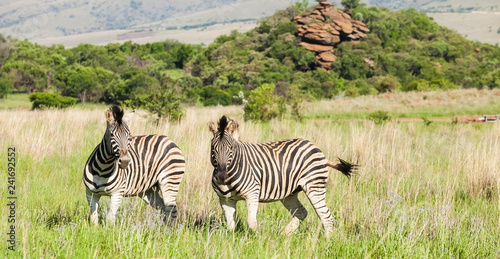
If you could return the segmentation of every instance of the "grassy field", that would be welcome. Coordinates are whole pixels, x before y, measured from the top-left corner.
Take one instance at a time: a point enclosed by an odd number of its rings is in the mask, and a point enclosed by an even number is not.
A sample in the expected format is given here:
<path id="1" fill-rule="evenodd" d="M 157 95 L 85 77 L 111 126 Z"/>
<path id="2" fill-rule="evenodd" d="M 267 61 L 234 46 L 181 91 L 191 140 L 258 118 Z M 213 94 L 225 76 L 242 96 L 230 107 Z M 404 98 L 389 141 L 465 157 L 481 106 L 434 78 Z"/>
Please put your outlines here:
<path id="1" fill-rule="evenodd" d="M 133 134 L 165 134 L 175 141 L 185 154 L 187 167 L 178 197 L 179 217 L 176 224 L 164 226 L 155 211 L 146 206 L 139 198 L 125 198 L 120 208 L 116 227 L 102 225 L 95 227 L 90 225 L 82 177 L 83 167 L 90 153 L 102 138 L 105 129 L 104 106 L 77 107 L 67 110 L 30 111 L 26 109 L 0 110 L 0 137 L 1 204 L 1 254 L 11 258 L 231 258 L 338 258 L 406 257 L 411 258 L 499 258 L 500 251 L 500 123 L 466 124 L 443 122 L 423 123 L 419 122 L 399 123 L 395 121 L 377 125 L 368 120 L 359 120 L 375 110 L 389 111 L 393 117 L 451 116 L 461 114 L 499 113 L 500 91 L 457 90 L 449 92 L 417 93 L 345 98 L 308 104 L 306 108 L 306 120 L 299 122 L 287 119 L 262 124 L 242 121 L 243 112 L 240 106 L 200 108 L 186 108 L 186 118 L 178 123 L 163 121 L 157 125 L 143 113 L 135 117 L 131 127 Z M 325 238 L 321 224 L 303 193 L 299 196 L 310 213 L 296 233 L 290 236 L 280 234 L 291 218 L 280 203 L 261 204 L 258 212 L 259 229 L 255 234 L 246 227 L 246 209 L 243 203 L 238 204 L 238 228 L 234 233 L 227 230 L 217 198 L 210 185 L 209 143 L 211 136 L 206 124 L 224 114 L 240 122 L 240 139 L 249 143 L 296 137 L 309 139 L 318 145 L 331 160 L 339 157 L 360 164 L 358 175 L 349 180 L 336 171 L 330 174 L 326 201 L 338 224 L 330 238 Z M 17 154 L 16 199 L 16 252 L 7 251 L 8 213 L 7 172 L 7 148 L 14 146 Z M 109 199 L 105 198 L 99 211 L 102 216 L 107 209 Z M 357 120 L 349 120 L 354 114 Z"/>
<path id="2" fill-rule="evenodd" d="M 459 33 L 465 36 L 466 39 L 493 44 L 491 45 L 500 44 L 500 33 L 497 32 L 500 28 L 500 10 L 497 9 L 495 12 L 477 11 L 473 11 L 469 13 L 443 13 L 439 12 L 433 13 L 427 13 L 428 16 L 433 18 L 439 25 L 444 26 L 457 31 Z M 496 8 L 500 8 L 499 4 Z"/>

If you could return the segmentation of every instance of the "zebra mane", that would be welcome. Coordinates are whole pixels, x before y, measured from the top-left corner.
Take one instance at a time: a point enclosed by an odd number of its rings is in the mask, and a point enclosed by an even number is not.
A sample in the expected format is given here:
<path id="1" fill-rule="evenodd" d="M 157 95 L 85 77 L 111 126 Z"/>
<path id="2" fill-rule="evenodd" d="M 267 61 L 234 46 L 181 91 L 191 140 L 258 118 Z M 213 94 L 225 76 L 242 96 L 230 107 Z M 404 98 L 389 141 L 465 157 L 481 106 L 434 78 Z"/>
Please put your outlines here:
<path id="1" fill-rule="evenodd" d="M 220 138 L 222 139 L 225 130 L 229 122 L 232 121 L 232 120 L 224 115 L 220 118 L 218 125 L 218 130 L 220 134 Z"/>
<path id="2" fill-rule="evenodd" d="M 113 116 L 115 120 L 119 125 L 122 124 L 123 114 L 124 116 L 124 111 L 120 108 L 117 106 L 115 105 L 110 108 L 113 114 Z"/>

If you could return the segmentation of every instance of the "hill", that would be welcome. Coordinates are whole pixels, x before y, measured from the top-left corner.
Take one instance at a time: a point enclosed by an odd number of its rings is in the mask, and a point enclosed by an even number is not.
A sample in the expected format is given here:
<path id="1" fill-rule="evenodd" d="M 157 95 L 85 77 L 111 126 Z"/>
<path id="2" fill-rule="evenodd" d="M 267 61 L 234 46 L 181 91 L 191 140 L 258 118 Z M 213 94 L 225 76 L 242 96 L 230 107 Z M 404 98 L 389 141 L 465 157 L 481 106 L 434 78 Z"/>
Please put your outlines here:
<path id="1" fill-rule="evenodd" d="M 493 0 L 483 0 L 479 1 L 475 0 L 415 0 L 411 1 L 399 0 L 368 0 L 363 2 L 367 3 L 371 6 L 383 7 L 394 10 L 414 8 L 415 9 L 426 12 L 462 12 L 481 11 L 496 12 L 500 11 L 500 2 Z"/>
<path id="2" fill-rule="evenodd" d="M 4 39 L 0 47 L 0 85 L 13 87 L 18 91 L 49 91 L 79 98 L 81 102 L 127 103 L 132 106 L 139 106 L 150 100 L 174 97 L 190 103 L 207 106 L 220 104 L 224 105 L 244 103 L 250 95 L 262 86 L 276 95 L 288 99 L 315 100 L 332 98 L 336 96 L 353 96 L 404 91 L 424 91 L 460 88 L 500 88 L 500 47 L 467 40 L 459 34 L 441 26 L 425 15 L 413 9 L 396 11 L 375 7 L 358 7 L 350 10 L 352 17 L 362 20 L 369 30 L 365 37 L 355 45 L 348 41 L 342 42 L 333 48 L 334 60 L 329 71 L 319 70 L 315 52 L 309 51 L 301 46 L 297 25 L 292 18 L 299 14 L 312 12 L 314 8 L 298 3 L 263 20 L 257 28 L 244 32 L 233 31 L 228 35 L 219 36 L 215 41 L 206 47 L 189 45 L 173 41 L 139 44 L 129 41 L 99 46 L 85 44 L 69 49 L 59 46 L 46 47 L 32 44 L 28 41 L 10 41 Z"/>
<path id="3" fill-rule="evenodd" d="M 62 0 L 53 1 L 13 0 L 7 0 L 0 3 L 0 27 L 3 34 L 30 39 L 70 35 L 100 31 L 122 29 L 129 29 L 134 26 L 162 20 L 177 15 L 183 15 L 240 2 L 242 0 L 228 0 L 206 1 L 197 0 L 177 1 L 169 0 L 165 1 L 149 0 L 112 1 L 106 0 L 76 1 Z"/>
<path id="4" fill-rule="evenodd" d="M 89 43 L 103 45 L 112 42 L 123 42 L 129 39 L 139 43 L 153 42 L 168 39 L 176 39 L 186 43 L 210 43 L 218 35 L 237 29 L 242 31 L 252 28 L 251 23 L 271 15 L 277 10 L 284 9 L 298 0 L 226 0 L 205 2 L 197 0 L 181 1 L 129 0 L 123 1 L 97 0 L 77 2 L 62 0 L 54 1 L 9 0 L 0 2 L 0 33 L 20 39 L 28 39 L 44 45 L 61 44 L 71 48 L 81 43 Z M 500 4 L 493 0 L 478 1 L 464 0 L 418 0 L 412 1 L 390 0 L 368 0 L 363 2 L 371 6 L 385 7 L 391 9 L 403 9 L 412 8 L 432 14 L 440 24 L 452 28 L 474 40 L 492 43 L 500 43 L 500 34 L 495 35 L 500 15 L 492 15 L 491 12 L 500 11 Z M 475 27 L 474 32 L 463 28 L 463 24 L 455 22 L 458 16 L 442 14 L 440 12 L 453 12 L 470 13 L 467 25 Z M 490 13 L 485 15 L 471 13 L 472 11 L 485 11 Z M 484 29 L 495 32 L 484 35 Z M 336 7 L 340 7 L 340 0 L 335 0 Z M 491 23 L 494 28 L 490 29 L 484 26 Z M 308 0 L 308 4 L 314 4 L 315 0 Z M 194 39 L 191 34 L 199 34 Z"/>

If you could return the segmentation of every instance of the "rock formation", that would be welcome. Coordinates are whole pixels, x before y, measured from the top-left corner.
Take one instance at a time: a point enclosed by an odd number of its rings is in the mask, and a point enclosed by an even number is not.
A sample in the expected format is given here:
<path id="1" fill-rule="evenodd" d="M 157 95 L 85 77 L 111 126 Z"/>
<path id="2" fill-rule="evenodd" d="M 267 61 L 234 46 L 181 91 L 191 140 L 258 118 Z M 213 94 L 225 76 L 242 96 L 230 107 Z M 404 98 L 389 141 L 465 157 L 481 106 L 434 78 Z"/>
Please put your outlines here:
<path id="1" fill-rule="evenodd" d="M 316 65 L 324 69 L 328 70 L 332 69 L 332 63 L 336 57 L 333 53 L 334 47 L 345 41 L 349 41 L 354 45 L 359 43 L 361 38 L 365 37 L 369 30 L 363 22 L 351 19 L 350 15 L 340 10 L 333 9 L 334 4 L 330 3 L 325 0 L 317 0 L 319 4 L 314 11 L 296 16 L 291 20 L 297 22 L 297 28 L 296 35 L 300 37 L 302 42 L 299 44 L 308 50 L 316 53 Z"/>

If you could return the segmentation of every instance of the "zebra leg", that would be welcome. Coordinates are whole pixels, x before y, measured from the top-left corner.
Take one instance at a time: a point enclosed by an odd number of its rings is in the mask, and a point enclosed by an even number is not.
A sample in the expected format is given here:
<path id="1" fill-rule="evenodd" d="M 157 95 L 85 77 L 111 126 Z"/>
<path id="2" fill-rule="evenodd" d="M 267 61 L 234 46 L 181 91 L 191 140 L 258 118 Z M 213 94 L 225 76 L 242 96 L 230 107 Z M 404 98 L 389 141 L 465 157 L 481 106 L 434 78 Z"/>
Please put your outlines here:
<path id="1" fill-rule="evenodd" d="M 164 208 L 165 206 L 161 197 L 159 193 L 159 188 L 155 185 L 146 191 L 142 197 L 143 200 L 149 205 L 155 209 L 164 212 Z"/>
<path id="2" fill-rule="evenodd" d="M 101 196 L 90 191 L 91 190 L 86 189 L 86 196 L 90 209 L 90 215 L 91 223 L 95 224 L 93 225 L 98 225 L 98 211 L 99 201 Z"/>
<path id="3" fill-rule="evenodd" d="M 248 225 L 251 230 L 256 231 L 258 226 L 257 220 L 256 218 L 258 209 L 258 205 L 259 203 L 258 199 L 245 199 L 246 202 L 248 214 L 247 221 L 248 219 Z"/>
<path id="4" fill-rule="evenodd" d="M 167 223 L 167 219 L 166 215 L 165 206 L 162 198 L 159 193 L 160 188 L 156 185 L 149 189 L 142 195 L 142 199 L 149 205 L 161 213 L 164 222 Z"/>
<path id="5" fill-rule="evenodd" d="M 221 206 L 224 211 L 228 228 L 233 231 L 235 230 L 236 226 L 235 216 L 236 212 L 236 201 L 227 199 L 228 198 L 219 197 L 220 202 Z"/>
<path id="6" fill-rule="evenodd" d="M 162 194 L 163 200 L 163 212 L 165 213 L 165 217 L 164 219 L 165 223 L 171 222 L 177 218 L 176 197 L 178 191 L 179 185 L 178 183 L 169 182 L 173 180 L 174 179 L 170 179 L 166 178 L 164 183 L 160 183 L 160 190 Z"/>
<path id="7" fill-rule="evenodd" d="M 304 207 L 300 202 L 298 198 L 298 193 L 296 193 L 281 200 L 282 203 L 286 208 L 292 215 L 293 217 L 291 221 L 285 228 L 283 233 L 287 235 L 288 235 L 295 231 L 299 226 L 301 221 L 305 219 L 308 215 L 307 211 Z"/>
<path id="8" fill-rule="evenodd" d="M 112 194 L 110 200 L 110 209 L 107 216 L 107 221 L 112 225 L 114 225 L 115 224 L 116 214 L 119 207 L 123 198 L 123 194 L 121 193 L 115 193 L 117 194 Z"/>
<path id="9" fill-rule="evenodd" d="M 326 191 L 326 182 L 318 182 L 314 183 L 306 185 L 308 186 L 303 187 L 305 193 L 313 206 L 325 229 L 325 235 L 328 236 L 332 232 L 334 224 L 334 220 L 327 206 L 325 201 Z"/>

